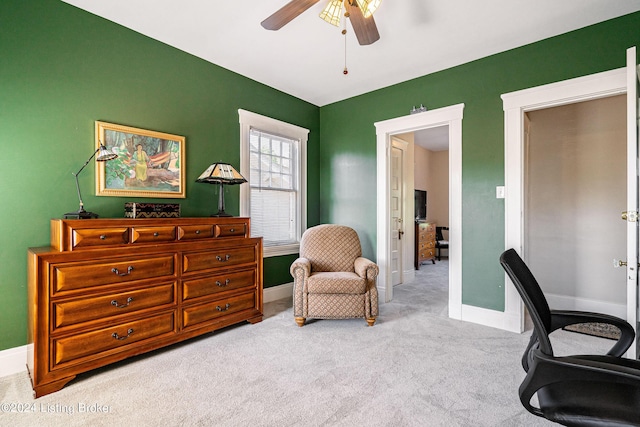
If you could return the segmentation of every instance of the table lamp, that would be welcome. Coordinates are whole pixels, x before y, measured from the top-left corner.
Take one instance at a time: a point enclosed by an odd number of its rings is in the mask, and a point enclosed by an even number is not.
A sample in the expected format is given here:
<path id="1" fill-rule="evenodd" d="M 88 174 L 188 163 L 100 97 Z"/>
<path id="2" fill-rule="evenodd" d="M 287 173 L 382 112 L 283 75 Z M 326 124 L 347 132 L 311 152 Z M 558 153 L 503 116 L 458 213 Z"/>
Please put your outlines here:
<path id="1" fill-rule="evenodd" d="M 242 184 L 248 181 L 228 163 L 214 163 L 207 168 L 198 178 L 196 182 L 215 184 L 220 184 L 218 203 L 218 212 L 210 216 L 219 217 L 228 217 L 232 215 L 226 213 L 224 203 L 224 185 Z"/>

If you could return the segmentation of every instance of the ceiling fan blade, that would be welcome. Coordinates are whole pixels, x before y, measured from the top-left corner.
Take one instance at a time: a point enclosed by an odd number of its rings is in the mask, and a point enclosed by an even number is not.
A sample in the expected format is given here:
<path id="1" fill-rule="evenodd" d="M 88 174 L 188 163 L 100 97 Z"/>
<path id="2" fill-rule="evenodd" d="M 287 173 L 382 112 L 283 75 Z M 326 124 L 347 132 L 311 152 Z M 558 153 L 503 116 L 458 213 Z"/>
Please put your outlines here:
<path id="1" fill-rule="evenodd" d="M 355 0 L 345 0 L 345 6 L 349 14 L 350 21 L 360 45 L 369 45 L 379 40 L 380 36 L 376 25 L 372 15 L 367 18 L 364 17 L 361 10 Z"/>
<path id="2" fill-rule="evenodd" d="M 260 23 L 266 30 L 278 30 L 312 6 L 316 4 L 319 0 L 291 0 L 291 1 Z"/>

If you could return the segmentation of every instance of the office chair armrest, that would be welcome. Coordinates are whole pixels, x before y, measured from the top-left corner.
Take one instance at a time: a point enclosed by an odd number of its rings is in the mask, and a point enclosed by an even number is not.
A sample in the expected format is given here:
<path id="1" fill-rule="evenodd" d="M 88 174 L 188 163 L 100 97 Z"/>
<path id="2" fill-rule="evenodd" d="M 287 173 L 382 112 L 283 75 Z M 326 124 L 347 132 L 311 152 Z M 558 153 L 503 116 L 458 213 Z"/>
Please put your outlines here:
<path id="1" fill-rule="evenodd" d="M 378 266 L 375 263 L 368 259 L 363 257 L 357 257 L 354 263 L 354 270 L 359 276 L 368 280 L 374 280 L 378 276 L 379 270 Z"/>
<path id="2" fill-rule="evenodd" d="M 621 335 L 616 343 L 607 353 L 608 356 L 621 357 L 629 348 L 635 337 L 635 332 L 630 324 L 621 318 L 605 314 L 577 311 L 551 310 L 551 329 L 549 333 L 558 329 L 571 325 L 585 323 L 603 323 L 615 326 L 620 330 Z"/>
<path id="3" fill-rule="evenodd" d="M 624 384 L 634 387 L 638 387 L 640 383 L 640 361 L 609 356 L 578 356 L 556 357 L 547 355 L 538 349 L 533 349 L 531 368 L 519 389 L 520 400 L 528 411 L 539 416 L 543 416 L 541 409 L 531 405 L 531 397 L 543 387 L 558 383 L 575 381 L 579 382 L 607 384 L 607 383 Z M 606 387 L 602 387 L 603 393 L 607 393 Z"/>

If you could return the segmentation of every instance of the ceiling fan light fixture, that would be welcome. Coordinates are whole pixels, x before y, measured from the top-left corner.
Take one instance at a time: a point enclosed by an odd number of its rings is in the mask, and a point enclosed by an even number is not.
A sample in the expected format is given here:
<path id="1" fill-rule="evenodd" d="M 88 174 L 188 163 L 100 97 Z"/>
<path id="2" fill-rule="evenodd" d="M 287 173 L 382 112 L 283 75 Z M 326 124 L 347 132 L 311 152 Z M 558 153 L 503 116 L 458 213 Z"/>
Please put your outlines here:
<path id="1" fill-rule="evenodd" d="M 382 0 L 356 0 L 357 3 L 365 18 L 367 18 L 373 15 L 381 3 Z"/>
<path id="2" fill-rule="evenodd" d="M 341 21 L 342 13 L 342 0 L 331 0 L 324 9 L 319 16 L 325 21 L 335 26 L 339 26 Z"/>

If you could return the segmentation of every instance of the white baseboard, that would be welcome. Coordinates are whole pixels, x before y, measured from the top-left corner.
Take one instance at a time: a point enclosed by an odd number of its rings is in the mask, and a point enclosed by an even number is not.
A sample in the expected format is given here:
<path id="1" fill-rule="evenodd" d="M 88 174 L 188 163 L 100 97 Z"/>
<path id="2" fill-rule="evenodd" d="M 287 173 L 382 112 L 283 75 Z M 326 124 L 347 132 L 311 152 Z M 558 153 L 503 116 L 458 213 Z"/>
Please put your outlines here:
<path id="1" fill-rule="evenodd" d="M 292 298 L 293 292 L 293 282 L 288 283 L 276 286 L 268 287 L 263 290 L 263 302 L 266 303 L 286 298 Z"/>
<path id="2" fill-rule="evenodd" d="M 624 319 L 626 318 L 626 305 L 589 299 L 553 294 L 545 294 L 549 305 L 551 309 L 564 310 L 573 310 L 586 311 L 607 314 L 615 316 Z"/>
<path id="3" fill-rule="evenodd" d="M 21 346 L 0 351 L 0 377 L 3 377 L 26 371 L 27 353 L 28 345 Z"/>
<path id="4" fill-rule="evenodd" d="M 518 317 L 502 311 L 491 310 L 489 309 L 462 304 L 461 311 L 461 320 L 482 325 L 496 328 L 512 332 L 520 333 L 520 325 Z"/>
<path id="5" fill-rule="evenodd" d="M 570 297 L 559 295 L 549 294 L 545 294 L 551 309 L 588 311 L 612 315 L 624 319 L 626 315 L 626 306 L 623 304 L 619 304 L 581 298 Z M 461 315 L 460 320 L 466 321 L 513 332 L 520 333 L 520 323 L 517 315 L 505 312 L 487 309 L 463 304 L 461 310 Z"/>

